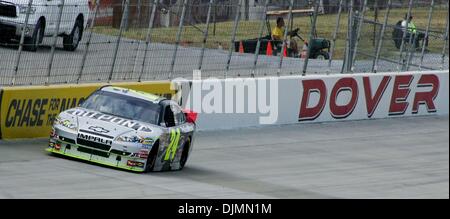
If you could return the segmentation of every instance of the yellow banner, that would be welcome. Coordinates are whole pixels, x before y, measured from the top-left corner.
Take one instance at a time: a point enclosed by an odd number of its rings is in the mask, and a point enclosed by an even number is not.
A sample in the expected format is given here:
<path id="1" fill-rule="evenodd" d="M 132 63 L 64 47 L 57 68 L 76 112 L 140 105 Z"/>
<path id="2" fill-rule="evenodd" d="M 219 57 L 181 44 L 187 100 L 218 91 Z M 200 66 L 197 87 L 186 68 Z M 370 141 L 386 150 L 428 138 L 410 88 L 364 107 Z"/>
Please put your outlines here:
<path id="1" fill-rule="evenodd" d="M 0 95 L 0 138 L 6 139 L 48 137 L 50 132 L 51 127 L 56 116 L 63 111 L 78 106 L 86 97 L 99 88 L 108 84 L 100 83 L 95 84 L 73 85 L 40 86 L 1 88 L 2 95 Z M 170 98 L 176 92 L 170 89 L 170 82 L 143 82 L 141 83 L 112 83 L 113 86 L 123 87 L 146 92 Z"/>

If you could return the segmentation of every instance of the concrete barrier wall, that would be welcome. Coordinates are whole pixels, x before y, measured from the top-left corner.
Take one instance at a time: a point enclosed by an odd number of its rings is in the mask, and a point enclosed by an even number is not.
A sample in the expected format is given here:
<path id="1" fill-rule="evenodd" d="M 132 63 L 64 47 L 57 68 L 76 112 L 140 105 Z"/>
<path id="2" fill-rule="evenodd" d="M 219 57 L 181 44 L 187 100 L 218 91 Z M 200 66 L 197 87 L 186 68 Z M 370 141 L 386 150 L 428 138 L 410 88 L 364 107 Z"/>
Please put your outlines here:
<path id="1" fill-rule="evenodd" d="M 302 77 L 298 76 L 275 78 L 211 80 L 195 81 L 189 84 L 189 89 L 183 88 L 184 106 L 200 113 L 198 124 L 200 130 L 226 129 L 273 124 L 286 124 L 356 120 L 389 118 L 411 116 L 440 115 L 449 115 L 449 71 L 441 71 L 394 73 L 364 74 L 353 74 L 309 76 Z M 258 108 L 271 102 L 277 107 L 267 107 L 259 111 L 248 111 L 247 106 L 251 102 Z M 245 104 L 245 110 L 239 112 L 226 109 Z M 209 104 L 218 102 L 221 106 L 203 108 Z M 266 118 L 271 114 L 277 114 L 276 120 Z M 234 101 L 231 107 L 227 98 Z M 271 113 L 267 113 L 267 109 L 271 110 Z M 189 90 L 189 96 L 185 93 Z M 240 91 L 236 95 L 236 89 Z"/>

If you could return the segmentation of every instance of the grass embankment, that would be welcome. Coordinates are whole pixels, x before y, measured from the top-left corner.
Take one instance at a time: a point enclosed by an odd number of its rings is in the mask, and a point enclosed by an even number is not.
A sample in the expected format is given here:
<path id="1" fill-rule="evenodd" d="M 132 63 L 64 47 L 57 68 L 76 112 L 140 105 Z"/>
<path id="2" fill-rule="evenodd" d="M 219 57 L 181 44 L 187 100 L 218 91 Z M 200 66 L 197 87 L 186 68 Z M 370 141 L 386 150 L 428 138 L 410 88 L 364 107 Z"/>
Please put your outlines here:
<path id="1" fill-rule="evenodd" d="M 230 45 L 231 37 L 233 26 L 233 21 L 216 23 L 215 28 L 213 23 L 210 26 L 210 32 L 207 43 L 207 48 L 219 48 L 228 49 Z M 190 46 L 201 46 L 203 37 L 203 33 L 199 30 L 205 30 L 206 24 L 199 24 L 194 26 L 186 26 L 183 31 L 180 44 Z M 330 14 L 328 15 L 319 15 L 317 22 L 317 32 L 319 37 L 327 38 L 331 40 L 336 26 L 336 14 Z M 236 38 L 237 41 L 248 39 L 258 38 L 261 21 L 241 21 L 238 30 Z M 167 43 L 171 44 L 175 42 L 178 27 L 171 27 L 167 28 L 155 28 L 152 33 L 152 42 Z M 361 34 L 361 40 L 358 47 L 368 53 L 373 54 L 374 48 L 374 25 L 365 24 Z M 335 58 L 342 59 L 345 50 L 347 26 L 347 13 L 343 13 L 341 17 L 340 29 L 336 43 Z M 444 7 L 437 6 L 433 14 L 431 29 L 443 32 L 445 27 L 447 12 Z M 418 29 L 425 29 L 428 22 L 428 8 L 424 7 L 413 9 L 414 21 Z M 311 22 L 310 17 L 298 17 L 294 19 L 294 28 L 300 28 L 300 35 L 306 39 L 309 39 L 309 32 L 311 28 Z M 123 37 L 133 39 L 145 40 L 147 32 L 147 28 L 131 28 L 127 31 L 123 32 Z M 408 9 L 392 9 L 389 17 L 388 24 L 393 25 L 403 18 Z M 388 57 L 398 53 L 391 39 L 386 39 L 382 53 L 382 56 Z M 443 43 L 442 39 L 437 39 L 431 38 L 429 48 L 431 52 L 441 53 Z M 93 32 L 104 34 L 117 36 L 119 31 L 110 27 L 95 27 Z M 386 10 L 379 10 L 379 22 L 383 22 L 384 16 Z M 374 11 L 368 11 L 366 15 L 367 19 L 374 20 Z M 384 37 L 391 38 L 392 29 L 387 29 Z M 275 24 L 275 17 L 271 21 L 272 28 Z M 267 34 L 267 28 L 264 28 L 264 34 Z"/>

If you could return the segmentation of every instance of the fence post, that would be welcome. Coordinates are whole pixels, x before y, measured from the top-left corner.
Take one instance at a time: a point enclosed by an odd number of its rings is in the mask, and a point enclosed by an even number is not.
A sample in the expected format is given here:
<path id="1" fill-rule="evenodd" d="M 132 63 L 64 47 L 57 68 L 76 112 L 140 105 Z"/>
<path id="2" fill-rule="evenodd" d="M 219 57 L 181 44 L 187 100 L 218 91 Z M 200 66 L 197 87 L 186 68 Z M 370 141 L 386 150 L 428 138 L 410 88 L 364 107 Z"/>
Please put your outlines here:
<path id="1" fill-rule="evenodd" d="M 409 69 L 410 64 L 412 61 L 412 59 L 414 55 L 416 48 L 415 49 L 415 44 L 413 44 L 411 47 L 411 43 L 414 43 L 416 42 L 417 36 L 415 33 L 414 36 L 411 38 L 410 39 L 409 45 L 410 45 L 408 52 L 408 57 L 406 65 L 406 67 L 401 69 L 404 71 L 404 70 L 408 71 Z"/>
<path id="2" fill-rule="evenodd" d="M 374 18 L 375 24 L 373 26 L 373 39 L 372 43 L 374 48 L 376 47 L 376 40 L 377 28 L 379 13 L 379 1 L 377 0 L 375 0 L 374 5 Z"/>
<path id="3" fill-rule="evenodd" d="M 153 7 L 151 12 L 150 19 L 148 26 L 148 29 L 146 37 L 146 43 L 142 65 L 141 71 L 138 80 L 138 82 L 141 82 L 145 66 L 146 60 L 149 44 L 151 41 L 151 36 L 154 23 L 154 22 L 156 11 L 158 4 L 158 0 L 154 0 Z"/>
<path id="4" fill-rule="evenodd" d="M 12 86 L 14 86 L 17 75 L 20 62 L 22 50 L 23 50 L 23 46 L 25 38 L 25 29 L 27 28 L 29 21 L 30 12 L 33 2 L 33 0 L 29 0 L 28 4 L 27 9 L 24 26 L 22 28 L 19 46 L 14 69 L 14 74 L 11 83 Z"/>
<path id="5" fill-rule="evenodd" d="M 363 27 L 365 16 L 365 14 L 367 10 L 367 0 L 364 0 L 361 13 L 360 12 L 361 17 L 360 15 L 357 31 L 356 40 L 353 51 L 352 60 L 351 72 L 354 72 L 358 46 L 360 40 L 362 27 Z"/>
<path id="6" fill-rule="evenodd" d="M 80 68 L 78 74 L 76 82 L 77 84 L 80 82 L 84 68 L 87 57 L 88 52 L 89 50 L 91 39 L 93 34 L 93 30 L 94 24 L 98 14 L 99 7 L 101 0 L 99 0 L 95 2 L 95 9 L 94 16 L 91 22 L 90 27 L 90 31 L 86 44 L 86 48 L 84 52 Z"/>
<path id="7" fill-rule="evenodd" d="M 327 74 L 329 74 L 331 71 L 331 67 L 334 53 L 336 45 L 337 37 L 338 33 L 340 30 L 340 24 L 342 9 L 343 4 L 343 0 L 340 0 L 339 5 L 338 13 L 336 19 L 336 26 L 333 34 L 332 45 L 330 52 L 330 57 L 328 63 L 328 70 Z"/>
<path id="8" fill-rule="evenodd" d="M 287 50 L 287 45 L 288 29 L 286 25 L 286 28 L 283 39 L 282 48 L 281 52 L 279 65 L 277 73 L 277 76 L 280 76 L 282 68 L 284 55 L 286 48 Z M 291 24 L 293 20 L 293 16 L 292 12 L 293 8 L 294 0 L 291 0 L 289 4 L 289 10 L 288 23 L 291 27 L 292 30 L 292 26 Z"/>
<path id="9" fill-rule="evenodd" d="M 207 16 L 206 27 L 204 31 L 204 34 L 202 44 L 202 48 L 198 65 L 198 70 L 202 70 L 202 68 L 204 56 L 207 40 L 209 32 L 209 27 L 211 14 L 213 3 L 214 5 L 214 0 L 210 0 L 209 5 L 208 12 Z"/>
<path id="10" fill-rule="evenodd" d="M 217 4 L 215 3 L 213 4 L 214 8 L 213 21 L 213 36 L 216 36 L 217 22 Z"/>
<path id="11" fill-rule="evenodd" d="M 140 28 L 141 26 L 141 16 L 142 4 L 142 0 L 138 0 L 137 11 L 137 19 L 134 20 L 135 27 Z"/>
<path id="12" fill-rule="evenodd" d="M 264 6 L 264 14 L 260 24 L 259 36 L 257 40 L 256 51 L 255 49 L 254 57 L 254 61 L 252 70 L 251 77 L 255 77 L 255 73 L 259 55 L 259 51 L 261 47 L 261 40 L 264 30 L 264 25 L 266 24 L 265 20 L 267 19 L 267 13 L 269 0 L 266 0 Z"/>
<path id="13" fill-rule="evenodd" d="M 174 71 L 174 67 L 176 60 L 177 52 L 178 54 L 178 49 L 181 38 L 182 31 L 183 29 L 185 16 L 187 4 L 188 4 L 188 0 L 184 0 L 182 8 L 182 12 L 177 33 L 176 40 L 174 47 L 174 51 L 172 59 L 170 68 L 169 75 L 168 79 L 171 79 Z"/>
<path id="14" fill-rule="evenodd" d="M 124 28 L 127 32 L 129 29 L 129 18 L 130 2 L 132 0 L 126 0 L 124 7 L 126 8 L 125 13 L 126 11 L 125 15 L 126 13 L 125 19 Z"/>
<path id="15" fill-rule="evenodd" d="M 383 42 L 383 39 L 385 32 L 389 16 L 392 5 L 392 0 L 389 0 L 388 2 L 388 6 L 387 10 L 385 14 L 384 21 L 380 34 L 380 36 L 378 40 L 376 52 L 374 62 L 373 60 L 372 71 L 373 73 L 377 73 L 378 69 L 378 63 L 382 46 Z"/>
<path id="16" fill-rule="evenodd" d="M 444 69 L 445 57 L 445 52 L 447 51 L 449 35 L 449 3 L 447 0 L 447 12 L 446 27 L 446 31 L 444 35 L 444 46 L 442 52 L 441 61 L 441 65 L 440 69 L 442 70 Z"/>
<path id="17" fill-rule="evenodd" d="M 350 57 L 353 55 L 352 50 L 354 39 L 353 24 L 354 26 L 354 1 L 356 0 L 350 0 L 350 8 L 348 13 L 347 26 L 347 32 L 346 47 L 345 52 L 342 69 L 341 68 L 341 73 L 348 72 L 351 70 L 351 61 L 354 60 Z"/>
<path id="18" fill-rule="evenodd" d="M 412 8 L 413 2 L 413 0 L 409 0 L 407 16 L 405 19 L 406 19 L 406 26 L 403 32 L 401 44 L 400 49 L 400 53 L 399 60 L 397 66 L 397 70 L 400 70 L 400 63 L 402 66 L 402 70 L 405 63 L 404 63 L 405 61 L 403 56 L 404 46 L 405 48 L 405 44 L 404 42 L 406 37 L 409 30 L 409 18 L 411 15 Z M 410 38 L 411 40 L 411 35 Z"/>
<path id="19" fill-rule="evenodd" d="M 62 5 L 58 6 L 60 8 L 59 11 L 57 20 L 56 29 L 53 35 L 53 42 L 52 44 L 50 58 L 48 63 L 47 74 L 47 79 L 46 84 L 48 85 L 50 81 L 51 72 L 54 56 L 56 44 L 61 22 L 63 9 L 65 4 L 65 0 L 60 0 Z"/>
<path id="20" fill-rule="evenodd" d="M 302 74 L 304 77 L 306 74 L 306 72 L 309 60 L 309 56 L 311 53 L 311 43 L 313 40 L 315 36 L 316 28 L 317 17 L 318 15 L 319 2 L 320 1 L 316 0 L 314 2 L 314 9 L 313 20 L 311 28 L 310 35 L 308 43 L 308 48 L 306 56 L 303 67 Z"/>
<path id="21" fill-rule="evenodd" d="M 425 47 L 428 46 L 425 42 L 429 41 L 428 40 L 429 34 L 429 30 L 431 25 L 432 15 L 434 8 L 434 0 L 431 0 L 431 3 L 428 16 L 428 21 L 426 29 L 424 41 L 422 46 L 420 59 L 419 70 L 423 69 L 422 68 L 424 55 L 425 53 Z"/>
<path id="22" fill-rule="evenodd" d="M 239 0 L 234 22 L 232 37 L 229 50 L 227 61 L 225 75 L 224 73 L 224 78 L 227 78 L 227 76 L 230 66 L 231 62 L 232 54 L 235 48 L 235 41 L 239 23 L 241 15 L 242 5 L 242 1 L 244 0 Z"/>
<path id="23" fill-rule="evenodd" d="M 110 72 L 108 79 L 108 83 L 110 83 L 112 79 L 113 74 L 117 57 L 118 50 L 120 45 L 121 38 L 123 33 L 124 25 L 125 27 L 125 22 L 127 22 L 128 11 L 129 7 L 128 8 L 129 2 L 129 0 L 122 0 L 125 1 L 125 5 L 122 6 L 123 11 L 122 14 L 120 27 L 119 32 L 115 46 L 114 52 L 113 55 L 113 60 L 111 65 Z"/>
<path id="24" fill-rule="evenodd" d="M 409 70 L 409 65 L 412 60 L 412 58 L 415 52 L 415 44 L 411 44 L 414 42 L 415 43 L 417 38 L 417 34 L 414 34 L 411 38 L 410 36 L 408 43 L 409 47 L 408 47 L 406 52 L 405 53 L 405 57 L 407 57 L 406 61 L 405 58 L 403 61 L 404 61 L 401 69 L 403 71 L 407 71 L 408 68 Z M 405 67 L 405 62 L 406 62 L 406 66 Z"/>

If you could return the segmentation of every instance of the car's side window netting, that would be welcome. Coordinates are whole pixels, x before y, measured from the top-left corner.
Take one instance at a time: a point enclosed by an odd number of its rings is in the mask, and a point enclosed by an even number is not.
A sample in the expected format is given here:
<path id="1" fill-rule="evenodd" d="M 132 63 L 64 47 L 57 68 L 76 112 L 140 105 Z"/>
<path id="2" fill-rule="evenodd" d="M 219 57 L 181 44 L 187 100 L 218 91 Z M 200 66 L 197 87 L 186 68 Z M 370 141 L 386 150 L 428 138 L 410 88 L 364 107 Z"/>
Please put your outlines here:
<path id="1" fill-rule="evenodd" d="M 166 127 L 171 127 L 176 126 L 175 122 L 175 118 L 170 106 L 166 106 L 164 116 L 164 120 L 166 124 Z"/>

